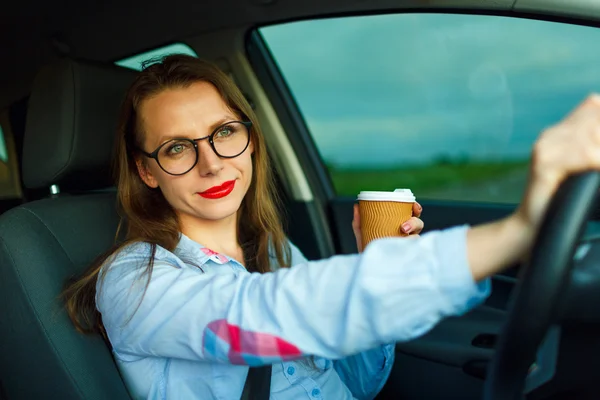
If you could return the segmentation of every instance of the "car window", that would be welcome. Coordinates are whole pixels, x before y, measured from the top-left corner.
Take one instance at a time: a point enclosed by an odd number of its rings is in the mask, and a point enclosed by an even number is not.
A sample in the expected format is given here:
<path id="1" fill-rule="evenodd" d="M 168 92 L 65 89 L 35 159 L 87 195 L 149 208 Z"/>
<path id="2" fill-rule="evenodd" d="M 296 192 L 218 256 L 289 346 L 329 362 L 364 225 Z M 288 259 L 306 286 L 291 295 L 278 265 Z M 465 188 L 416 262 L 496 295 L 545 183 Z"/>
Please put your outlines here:
<path id="1" fill-rule="evenodd" d="M 5 140 L 4 137 L 4 132 L 1 125 L 0 126 L 0 161 L 5 163 L 8 161 L 8 157 Z"/>
<path id="2" fill-rule="evenodd" d="M 11 133 L 8 115 L 6 111 L 1 111 L 0 114 L 0 200 L 9 199 L 21 198 L 22 194 L 18 164 L 16 158 L 16 152 L 14 140 Z"/>
<path id="3" fill-rule="evenodd" d="M 193 49 L 182 43 L 175 43 L 170 45 L 155 49 L 126 58 L 115 62 L 118 65 L 136 70 L 141 70 L 143 62 L 149 60 L 162 57 L 167 55 L 176 53 L 197 56 Z"/>
<path id="4" fill-rule="evenodd" d="M 493 16 L 445 14 L 396 14 L 305 21 L 261 28 L 260 32 L 291 92 L 328 170 L 337 194 L 354 196 L 361 190 L 387 190 L 408 186 L 422 199 L 515 203 L 519 202 L 525 184 L 531 147 L 539 133 L 570 110 L 590 92 L 600 90 L 600 51 L 595 50 L 600 42 L 600 29 L 552 22 Z"/>

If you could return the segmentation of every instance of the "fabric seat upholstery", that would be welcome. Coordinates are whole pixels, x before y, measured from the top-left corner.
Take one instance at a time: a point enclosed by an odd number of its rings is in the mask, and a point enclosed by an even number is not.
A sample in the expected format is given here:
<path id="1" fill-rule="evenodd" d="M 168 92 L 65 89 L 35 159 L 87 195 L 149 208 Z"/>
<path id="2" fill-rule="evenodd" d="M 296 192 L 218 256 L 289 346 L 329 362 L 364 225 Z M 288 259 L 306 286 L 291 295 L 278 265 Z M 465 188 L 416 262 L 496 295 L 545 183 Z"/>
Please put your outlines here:
<path id="1" fill-rule="evenodd" d="M 58 298 L 67 278 L 79 274 L 97 257 L 113 244 L 118 220 L 114 190 L 105 190 L 110 184 L 110 158 L 119 105 L 126 89 L 136 73 L 123 68 L 79 62 L 64 59 L 44 68 L 36 78 L 29 102 L 23 159 L 23 176 L 25 185 L 30 188 L 48 188 L 54 184 L 63 190 L 61 194 L 19 206 L 0 216 L 0 363 L 0 376 L 3 393 L 9 399 L 130 399 L 109 351 L 100 335 L 87 336 L 76 332 Z"/>

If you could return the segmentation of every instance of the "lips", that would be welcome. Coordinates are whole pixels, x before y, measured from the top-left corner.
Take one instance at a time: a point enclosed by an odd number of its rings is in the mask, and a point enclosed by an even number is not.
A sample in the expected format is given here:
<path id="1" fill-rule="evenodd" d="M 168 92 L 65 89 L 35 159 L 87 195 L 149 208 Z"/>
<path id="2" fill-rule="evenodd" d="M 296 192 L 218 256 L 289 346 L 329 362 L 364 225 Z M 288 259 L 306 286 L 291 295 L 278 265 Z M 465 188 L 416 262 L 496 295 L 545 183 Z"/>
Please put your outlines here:
<path id="1" fill-rule="evenodd" d="M 203 197 L 209 199 L 215 199 L 222 198 L 230 194 L 233 190 L 235 186 L 236 180 L 232 180 L 223 183 L 222 185 L 212 187 L 203 192 L 197 194 Z"/>

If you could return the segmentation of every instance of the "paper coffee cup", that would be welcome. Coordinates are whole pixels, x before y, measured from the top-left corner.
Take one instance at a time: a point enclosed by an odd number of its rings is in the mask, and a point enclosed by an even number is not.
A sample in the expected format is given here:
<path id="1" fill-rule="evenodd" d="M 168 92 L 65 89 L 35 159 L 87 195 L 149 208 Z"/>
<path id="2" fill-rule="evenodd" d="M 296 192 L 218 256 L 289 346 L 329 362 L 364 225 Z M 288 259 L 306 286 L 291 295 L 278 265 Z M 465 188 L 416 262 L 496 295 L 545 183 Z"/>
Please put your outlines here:
<path id="1" fill-rule="evenodd" d="M 361 191 L 358 196 L 363 248 L 371 241 L 378 238 L 398 236 L 409 236 L 401 231 L 401 225 L 413 216 L 413 205 L 416 200 L 414 195 L 410 189 L 397 189 L 393 192 L 377 191 Z"/>

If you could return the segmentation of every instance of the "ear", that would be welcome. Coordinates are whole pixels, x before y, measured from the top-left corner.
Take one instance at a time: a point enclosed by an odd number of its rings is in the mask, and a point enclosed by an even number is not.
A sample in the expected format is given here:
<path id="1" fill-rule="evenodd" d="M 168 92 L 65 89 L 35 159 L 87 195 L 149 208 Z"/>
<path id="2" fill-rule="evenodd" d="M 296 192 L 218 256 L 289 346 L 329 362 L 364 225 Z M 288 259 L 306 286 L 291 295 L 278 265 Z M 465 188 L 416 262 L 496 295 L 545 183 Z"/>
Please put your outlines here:
<path id="1" fill-rule="evenodd" d="M 249 146 L 249 150 L 251 155 L 254 154 L 254 145 L 252 140 L 250 140 Z"/>
<path id="2" fill-rule="evenodd" d="M 144 182 L 145 184 L 151 188 L 156 188 L 158 187 L 158 183 L 157 181 L 150 171 L 146 164 L 141 159 L 137 159 L 136 162 L 137 169 L 140 177 Z"/>

